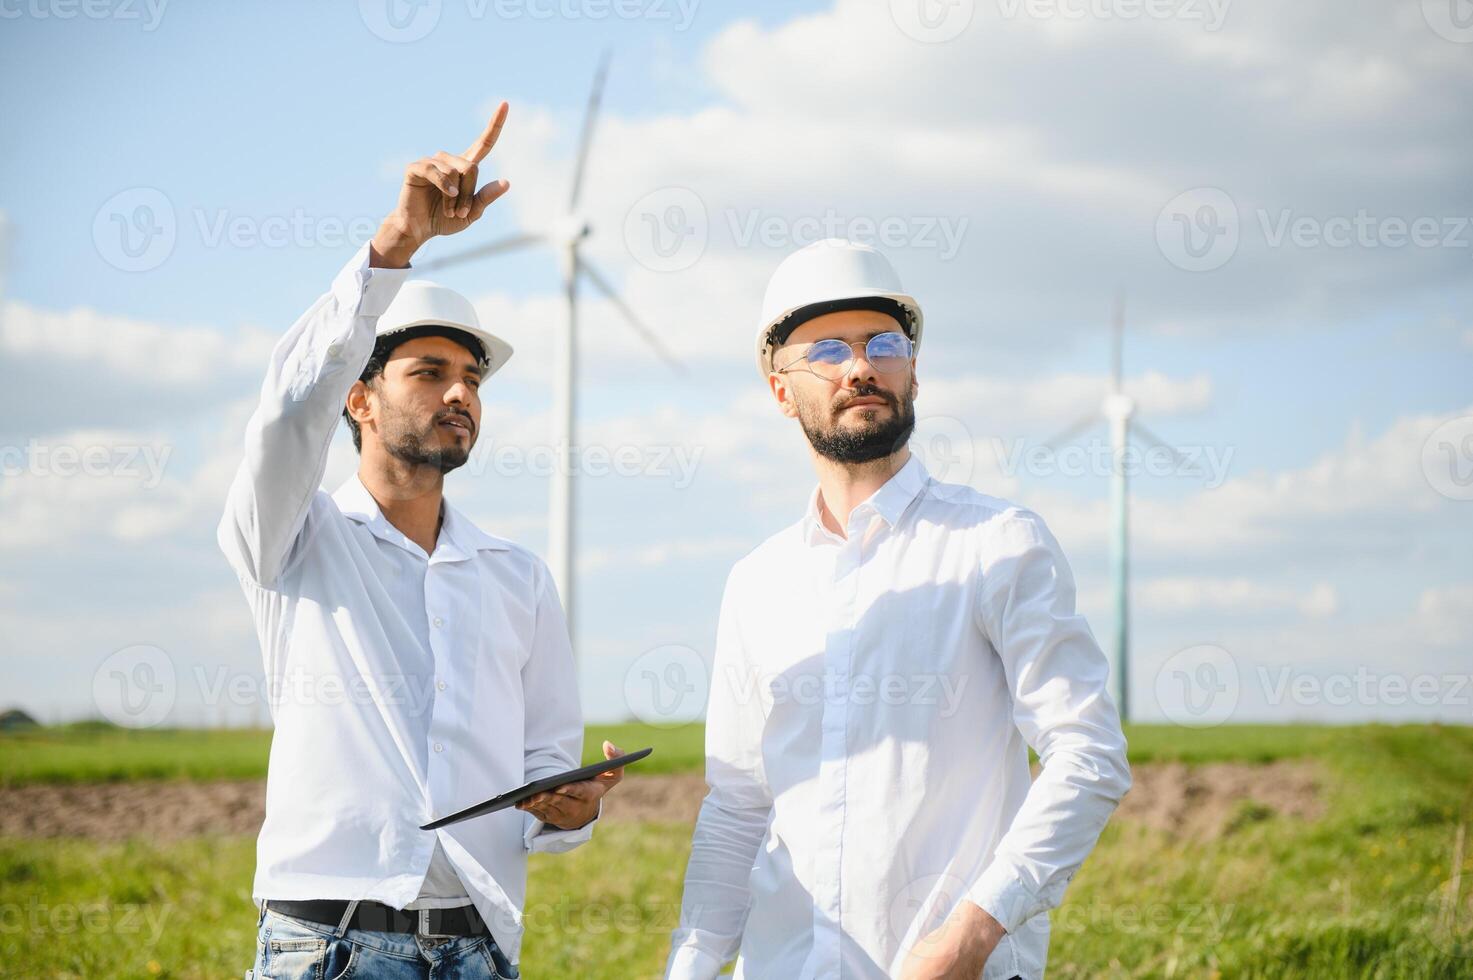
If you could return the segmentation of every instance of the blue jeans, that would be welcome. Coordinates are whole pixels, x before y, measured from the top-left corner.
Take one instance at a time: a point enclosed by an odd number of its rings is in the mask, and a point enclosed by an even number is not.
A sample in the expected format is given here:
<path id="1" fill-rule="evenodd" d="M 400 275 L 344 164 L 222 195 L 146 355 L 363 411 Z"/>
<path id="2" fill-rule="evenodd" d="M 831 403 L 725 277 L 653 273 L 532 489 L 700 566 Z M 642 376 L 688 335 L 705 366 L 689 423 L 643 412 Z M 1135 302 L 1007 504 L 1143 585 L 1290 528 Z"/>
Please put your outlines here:
<path id="1" fill-rule="evenodd" d="M 471 938 L 422 938 L 411 934 L 350 929 L 338 937 L 336 927 L 293 917 L 269 910 L 259 914 L 255 964 L 245 980 L 346 980 L 351 977 L 370 980 L 428 980 L 433 969 L 434 980 L 511 980 L 521 975 L 490 936 Z"/>

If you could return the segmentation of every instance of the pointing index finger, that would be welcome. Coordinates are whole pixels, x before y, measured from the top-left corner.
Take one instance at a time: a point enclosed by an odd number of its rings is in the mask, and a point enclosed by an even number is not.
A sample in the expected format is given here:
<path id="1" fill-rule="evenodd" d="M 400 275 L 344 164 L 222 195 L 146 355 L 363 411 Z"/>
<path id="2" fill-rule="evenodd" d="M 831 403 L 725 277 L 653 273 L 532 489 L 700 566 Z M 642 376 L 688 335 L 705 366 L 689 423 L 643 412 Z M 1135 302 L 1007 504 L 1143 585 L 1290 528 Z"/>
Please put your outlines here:
<path id="1" fill-rule="evenodd" d="M 504 100 L 498 107 L 487 127 L 479 137 L 472 143 L 463 156 L 473 163 L 480 163 L 494 146 L 499 136 L 509 111 L 509 105 Z"/>

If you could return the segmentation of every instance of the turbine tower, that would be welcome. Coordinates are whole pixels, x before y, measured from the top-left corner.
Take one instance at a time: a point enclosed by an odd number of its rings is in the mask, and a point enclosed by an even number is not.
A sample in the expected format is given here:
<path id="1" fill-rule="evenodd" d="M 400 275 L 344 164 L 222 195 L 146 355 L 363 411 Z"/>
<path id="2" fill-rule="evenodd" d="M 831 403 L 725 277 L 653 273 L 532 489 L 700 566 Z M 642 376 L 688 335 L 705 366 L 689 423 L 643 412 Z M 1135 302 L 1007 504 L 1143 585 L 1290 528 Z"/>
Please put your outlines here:
<path id="1" fill-rule="evenodd" d="M 1124 464 L 1125 452 L 1134 433 L 1153 445 L 1164 449 L 1179 459 L 1178 451 L 1159 438 L 1135 418 L 1136 403 L 1124 390 L 1123 375 L 1124 297 L 1117 293 L 1112 320 L 1111 373 L 1109 387 L 1099 411 L 1084 417 L 1046 444 L 1053 449 L 1086 431 L 1103 418 L 1108 426 L 1111 448 L 1110 500 L 1111 508 L 1110 558 L 1114 622 L 1112 658 L 1116 701 L 1123 721 L 1130 720 L 1129 687 L 1129 475 Z"/>
<path id="2" fill-rule="evenodd" d="M 558 332 L 554 355 L 552 433 L 560 462 L 550 484 L 548 560 L 563 602 L 570 636 L 574 636 L 575 613 L 574 562 L 576 539 L 575 506 L 572 451 L 575 444 L 578 313 L 578 287 L 580 280 L 588 282 L 613 305 L 646 343 L 677 372 L 684 374 L 685 368 L 618 294 L 607 277 L 600 273 L 579 250 L 592 231 L 580 208 L 580 198 L 593 134 L 610 61 L 606 50 L 597 67 L 580 134 L 566 213 L 544 232 L 516 234 L 423 265 L 426 270 L 439 269 L 539 244 L 551 245 L 557 252 L 566 307 L 565 327 Z"/>

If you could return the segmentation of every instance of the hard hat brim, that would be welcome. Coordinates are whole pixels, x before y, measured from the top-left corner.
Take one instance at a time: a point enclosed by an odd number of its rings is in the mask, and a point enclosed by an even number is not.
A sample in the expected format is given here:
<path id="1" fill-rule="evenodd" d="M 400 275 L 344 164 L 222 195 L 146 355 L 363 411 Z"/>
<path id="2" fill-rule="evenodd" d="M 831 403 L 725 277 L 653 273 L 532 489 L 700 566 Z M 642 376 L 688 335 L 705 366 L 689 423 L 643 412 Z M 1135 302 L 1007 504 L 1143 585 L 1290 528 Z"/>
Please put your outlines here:
<path id="1" fill-rule="evenodd" d="M 503 367 L 515 352 L 511 344 L 502 338 L 479 327 L 435 318 L 425 318 L 415 321 L 396 325 L 391 329 L 378 334 L 378 338 L 391 337 L 396 334 L 416 327 L 434 325 L 464 331 L 477 339 L 482 345 L 486 356 L 482 363 L 483 367 L 482 381 L 488 379 Z"/>

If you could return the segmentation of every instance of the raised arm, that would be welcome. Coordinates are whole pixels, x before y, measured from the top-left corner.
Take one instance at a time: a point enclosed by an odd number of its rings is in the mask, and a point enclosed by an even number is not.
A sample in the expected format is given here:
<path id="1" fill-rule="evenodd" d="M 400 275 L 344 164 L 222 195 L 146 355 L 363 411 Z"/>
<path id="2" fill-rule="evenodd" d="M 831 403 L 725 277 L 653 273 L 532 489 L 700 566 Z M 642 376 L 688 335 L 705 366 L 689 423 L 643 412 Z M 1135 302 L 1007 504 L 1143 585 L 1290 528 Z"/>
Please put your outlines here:
<path id="1" fill-rule="evenodd" d="M 456 233 L 472 225 L 509 186 L 505 180 L 492 181 L 475 191 L 479 165 L 496 142 L 509 110 L 503 102 L 487 126 L 462 157 L 441 152 L 408 165 L 397 203 L 374 236 L 336 276 L 330 288 L 297 321 L 273 349 L 258 404 L 247 425 L 244 458 L 232 482 L 216 540 L 239 575 L 262 586 L 272 584 L 289 565 L 326 466 L 327 453 L 348 393 L 372 355 L 377 320 L 393 299 L 407 276 L 410 259 L 429 238 Z"/>

